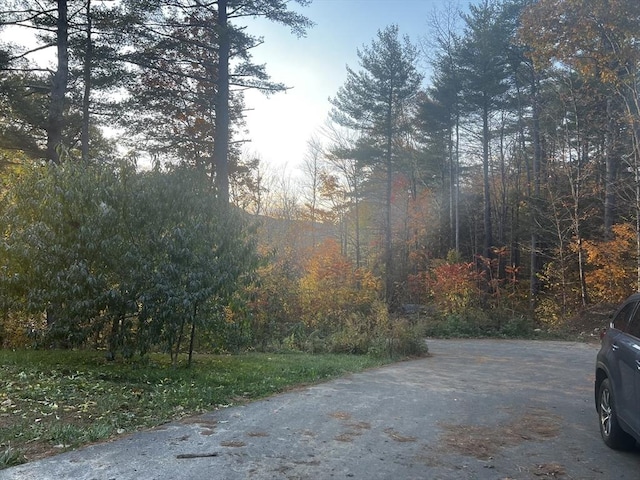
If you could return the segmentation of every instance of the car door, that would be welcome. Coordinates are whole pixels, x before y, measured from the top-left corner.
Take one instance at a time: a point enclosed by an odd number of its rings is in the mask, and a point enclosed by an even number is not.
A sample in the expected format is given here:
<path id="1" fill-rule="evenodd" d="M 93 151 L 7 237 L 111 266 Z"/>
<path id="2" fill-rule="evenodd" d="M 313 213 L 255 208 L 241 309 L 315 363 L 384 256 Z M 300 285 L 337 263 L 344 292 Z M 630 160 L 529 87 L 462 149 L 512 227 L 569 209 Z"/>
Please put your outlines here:
<path id="1" fill-rule="evenodd" d="M 640 432 L 639 406 L 640 396 L 640 310 L 636 302 L 625 331 L 615 337 L 612 343 L 617 359 L 619 370 L 620 380 L 616 386 L 616 402 L 620 419 L 635 431 Z"/>
<path id="2" fill-rule="evenodd" d="M 629 372 L 629 378 L 626 380 L 633 384 L 633 393 L 629 392 L 628 402 L 626 406 L 625 421 L 636 433 L 640 433 L 640 307 L 637 307 L 633 316 L 629 322 L 628 333 L 621 341 L 622 347 L 625 351 L 623 361 L 626 365 L 625 371 Z"/>
<path id="3" fill-rule="evenodd" d="M 626 336 L 631 318 L 637 309 L 638 301 L 634 299 L 633 301 L 627 301 L 618 311 L 614 316 L 612 320 L 604 340 L 606 363 L 609 367 L 609 375 L 614 392 L 618 414 L 621 417 L 626 417 L 626 404 L 631 400 L 633 396 L 626 385 L 627 380 L 632 376 L 628 370 L 628 361 L 626 352 L 627 348 L 619 340 Z"/>

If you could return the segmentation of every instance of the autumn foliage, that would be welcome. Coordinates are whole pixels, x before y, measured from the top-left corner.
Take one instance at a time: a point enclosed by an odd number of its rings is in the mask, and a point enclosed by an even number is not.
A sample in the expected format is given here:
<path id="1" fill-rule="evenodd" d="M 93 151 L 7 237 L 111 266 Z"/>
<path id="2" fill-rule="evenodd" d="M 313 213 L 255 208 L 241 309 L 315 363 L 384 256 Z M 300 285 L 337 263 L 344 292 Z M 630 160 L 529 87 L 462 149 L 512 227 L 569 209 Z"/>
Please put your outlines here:
<path id="1" fill-rule="evenodd" d="M 381 297 L 380 279 L 367 269 L 357 268 L 342 252 L 339 243 L 334 239 L 328 238 L 314 248 L 307 251 L 308 256 L 297 257 L 293 251 L 283 246 L 275 252 L 258 272 L 258 281 L 250 290 L 249 314 L 252 320 L 253 345 L 262 350 L 292 350 L 297 351 L 371 354 L 375 355 L 414 354 L 423 353 L 425 346 L 422 335 L 415 326 L 398 319 L 392 319 Z"/>
<path id="2" fill-rule="evenodd" d="M 446 314 L 451 313 L 462 313 L 478 300 L 477 274 L 474 270 L 474 264 L 458 263 L 453 264 L 443 263 L 432 269 L 433 281 L 431 285 L 431 291 L 433 296 L 434 302 L 441 311 Z"/>
<path id="3" fill-rule="evenodd" d="M 388 322 L 386 306 L 379 300 L 380 282 L 370 271 L 356 268 L 340 251 L 340 246 L 334 239 L 329 239 L 315 249 L 314 253 L 306 263 L 305 274 L 300 281 L 300 287 L 302 310 L 302 319 L 316 345 L 324 343 L 329 350 L 338 352 L 367 353 L 373 345 L 375 338 L 384 335 Z"/>
<path id="4" fill-rule="evenodd" d="M 378 279 L 373 276 L 371 272 L 363 269 L 357 270 L 352 264 L 340 251 L 340 247 L 334 239 L 328 239 L 319 247 L 309 259 L 306 266 L 306 273 L 300 282 L 303 316 L 304 323 L 309 327 L 324 329 L 338 326 L 343 319 L 352 315 L 369 316 L 376 303 L 380 286 Z"/>
<path id="5" fill-rule="evenodd" d="M 589 268 L 587 280 L 593 300 L 601 302 L 617 302 L 621 301 L 634 291 L 637 269 L 635 262 L 636 244 L 636 237 L 635 228 L 627 223 L 612 226 L 613 238 L 608 241 L 585 241 L 583 247 L 587 255 L 587 264 Z"/>
<path id="6" fill-rule="evenodd" d="M 291 250 L 287 249 L 283 255 L 274 256 L 263 250 L 262 254 L 265 262 L 257 271 L 257 280 L 246 290 L 246 296 L 248 300 L 247 311 L 252 327 L 253 345 L 260 350 L 265 350 L 278 346 L 282 339 L 289 337 L 299 330 L 300 322 L 299 267 L 291 254 Z"/>

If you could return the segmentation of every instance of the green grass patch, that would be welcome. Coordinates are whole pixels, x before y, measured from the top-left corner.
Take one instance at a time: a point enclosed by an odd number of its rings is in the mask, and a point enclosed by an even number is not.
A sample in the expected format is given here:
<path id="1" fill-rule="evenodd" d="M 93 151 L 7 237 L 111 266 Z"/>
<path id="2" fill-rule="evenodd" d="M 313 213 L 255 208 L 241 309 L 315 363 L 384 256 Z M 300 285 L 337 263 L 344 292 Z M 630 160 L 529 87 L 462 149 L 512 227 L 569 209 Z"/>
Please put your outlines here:
<path id="1" fill-rule="evenodd" d="M 192 368 L 172 367 L 167 356 L 153 355 L 144 362 L 106 362 L 99 352 L 75 351 L 0 351 L 0 469 L 9 466 L 125 433 L 154 426 L 183 417 L 264 397 L 298 385 L 318 382 L 383 364 L 385 360 L 365 356 L 292 354 L 250 354 L 229 356 L 197 355 Z"/>

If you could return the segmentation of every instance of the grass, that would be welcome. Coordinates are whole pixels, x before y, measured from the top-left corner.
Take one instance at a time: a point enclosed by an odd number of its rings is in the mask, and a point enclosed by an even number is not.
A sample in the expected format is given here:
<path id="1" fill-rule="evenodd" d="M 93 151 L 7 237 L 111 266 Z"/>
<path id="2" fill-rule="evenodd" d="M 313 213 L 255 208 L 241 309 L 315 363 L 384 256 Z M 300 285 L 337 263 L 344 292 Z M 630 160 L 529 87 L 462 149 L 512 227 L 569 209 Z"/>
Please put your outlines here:
<path id="1" fill-rule="evenodd" d="M 183 417 L 264 397 L 298 385 L 313 383 L 383 364 L 383 360 L 363 356 L 288 354 L 250 354 L 234 356 L 198 355 L 192 368 L 171 367 L 167 356 L 153 355 L 145 362 L 131 363 L 107 362 L 99 352 L 75 351 L 0 351 L 0 469 L 129 432 L 154 426 Z"/>

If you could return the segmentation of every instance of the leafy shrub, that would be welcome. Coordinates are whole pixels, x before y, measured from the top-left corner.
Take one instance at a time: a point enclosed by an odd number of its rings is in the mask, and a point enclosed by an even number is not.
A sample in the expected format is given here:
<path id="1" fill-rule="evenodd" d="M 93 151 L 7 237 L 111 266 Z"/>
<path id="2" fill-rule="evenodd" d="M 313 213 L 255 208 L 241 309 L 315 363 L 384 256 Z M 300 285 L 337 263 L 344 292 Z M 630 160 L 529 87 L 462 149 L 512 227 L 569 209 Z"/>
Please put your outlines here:
<path id="1" fill-rule="evenodd" d="M 255 264 L 253 239 L 238 216 L 219 205 L 214 191 L 201 173 L 187 168 L 139 172 L 130 164 L 90 166 L 68 162 L 64 164 L 26 167 L 14 177 L 0 199 L 0 257 L 3 266 L 0 270 L 0 290 L 4 292 L 0 309 L 20 318 L 46 315 L 45 345 L 67 348 L 89 345 L 103 347 L 127 357 L 161 347 L 175 357 L 188 336 L 217 326 L 215 313 L 229 302 Z"/>
<path id="2" fill-rule="evenodd" d="M 369 322 L 369 318 L 375 316 L 378 305 L 379 280 L 368 271 L 361 269 L 355 269 L 351 262 L 341 253 L 339 244 L 333 239 L 328 239 L 315 249 L 314 253 L 309 259 L 305 267 L 305 274 L 300 280 L 301 312 L 301 319 L 309 327 L 323 331 L 329 334 L 345 328 L 349 329 L 349 323 L 353 323 L 353 318 L 362 319 L 356 323 Z"/>
<path id="3" fill-rule="evenodd" d="M 418 355 L 425 352 L 424 333 L 412 323 L 390 319 L 387 306 L 379 298 L 379 279 L 364 269 L 356 269 L 347 258 L 342 255 L 339 244 L 330 238 L 318 246 L 304 263 L 296 264 L 289 255 L 274 256 L 258 270 L 257 282 L 246 291 L 250 299 L 248 312 L 250 316 L 255 347 L 263 350 L 298 351 L 313 353 L 336 353 L 365 354 L 377 356 Z"/>
<path id="4" fill-rule="evenodd" d="M 370 354 L 382 358 L 385 356 L 395 357 L 418 356 L 426 354 L 428 350 L 425 340 L 425 329 L 423 323 L 413 323 L 406 319 L 398 318 L 392 321 L 389 334 L 381 339 L 385 344 L 380 343 L 369 351 Z"/>
<path id="5" fill-rule="evenodd" d="M 437 309 L 444 314 L 458 313 L 463 312 L 477 305 L 481 296 L 478 286 L 479 277 L 472 264 L 462 263 L 441 263 L 433 268 L 431 273 L 433 277 L 430 286 L 433 300 Z"/>
<path id="6" fill-rule="evenodd" d="M 244 313 L 248 317 L 252 338 L 252 345 L 256 348 L 263 351 L 271 351 L 283 348 L 282 342 L 293 334 L 294 341 L 290 341 L 288 349 L 295 348 L 295 338 L 300 336 L 301 324 L 301 313 L 299 285 L 299 269 L 292 260 L 290 253 L 286 250 L 280 255 L 276 256 L 269 253 L 262 252 L 263 263 L 256 271 L 254 282 L 247 286 L 244 293 L 247 303 L 247 307 Z"/>
<path id="7" fill-rule="evenodd" d="M 45 327 L 44 322 L 44 318 L 28 317 L 12 312 L 6 312 L 0 315 L 0 348 L 18 348 L 31 347 L 38 344 L 41 335 Z"/>
<path id="8" fill-rule="evenodd" d="M 535 336 L 536 325 L 534 320 L 530 317 L 523 315 L 516 315 L 509 318 L 506 322 L 502 323 L 499 333 L 500 335 L 511 338 L 529 338 Z"/>
<path id="9" fill-rule="evenodd" d="M 449 338 L 464 338 L 481 336 L 481 330 L 478 324 L 464 315 L 456 313 L 439 318 L 431 319 L 427 326 L 426 331 L 427 336 Z"/>
<path id="10" fill-rule="evenodd" d="M 371 307 L 371 311 L 367 314 L 359 313 L 353 313 L 349 316 L 343 319 L 342 323 L 330 336 L 328 340 L 328 351 L 334 353 L 368 354 L 375 341 L 384 336 L 389 328 L 389 318 L 386 306 L 382 301 L 375 301 Z"/>
<path id="11" fill-rule="evenodd" d="M 365 354 L 378 358 L 390 358 L 412 356 L 419 356 L 427 353 L 427 346 L 424 340 L 424 326 L 420 324 L 415 324 L 404 318 L 389 318 L 385 304 L 379 302 L 376 314 L 366 320 L 355 318 L 346 326 L 330 337 L 330 351 L 337 353 L 348 353 Z"/>

